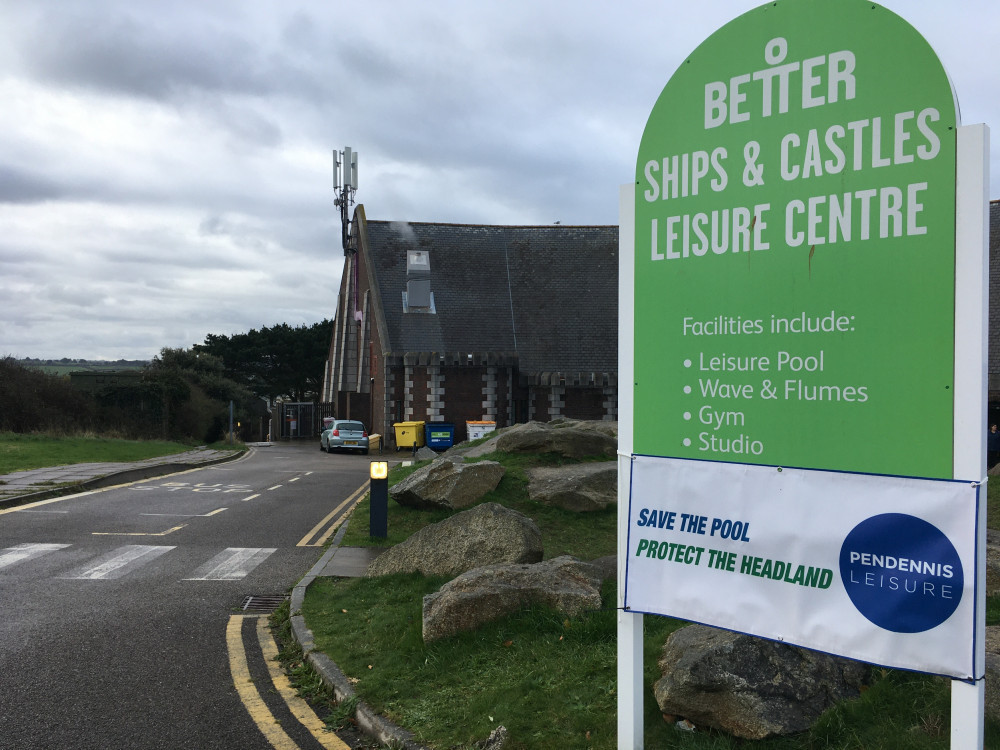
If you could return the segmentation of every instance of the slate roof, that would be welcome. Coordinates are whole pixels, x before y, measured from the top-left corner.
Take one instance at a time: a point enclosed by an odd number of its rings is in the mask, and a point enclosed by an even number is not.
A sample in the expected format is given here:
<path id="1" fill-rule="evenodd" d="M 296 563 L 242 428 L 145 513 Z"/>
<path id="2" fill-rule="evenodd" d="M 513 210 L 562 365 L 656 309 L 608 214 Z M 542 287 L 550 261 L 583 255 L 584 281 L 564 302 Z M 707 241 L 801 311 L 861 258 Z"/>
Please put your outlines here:
<path id="1" fill-rule="evenodd" d="M 522 373 L 614 373 L 617 369 L 617 296 L 618 226 L 489 226 L 368 220 L 366 224 L 369 254 L 375 270 L 390 352 L 517 352 Z M 989 264 L 990 282 L 988 371 L 991 391 L 1000 390 L 1000 201 L 989 202 Z M 402 294 L 406 287 L 406 249 L 429 250 L 436 314 L 403 313 Z"/>
<path id="2" fill-rule="evenodd" d="M 546 372 L 575 373 L 614 373 L 617 369 L 618 226 L 494 226 L 366 221 L 367 254 L 374 269 L 388 341 L 386 349 L 394 353 L 419 352 L 517 353 L 521 373 L 535 375 Z M 403 312 L 403 293 L 406 288 L 406 251 L 412 249 L 427 250 L 430 258 L 430 285 L 436 313 Z"/>

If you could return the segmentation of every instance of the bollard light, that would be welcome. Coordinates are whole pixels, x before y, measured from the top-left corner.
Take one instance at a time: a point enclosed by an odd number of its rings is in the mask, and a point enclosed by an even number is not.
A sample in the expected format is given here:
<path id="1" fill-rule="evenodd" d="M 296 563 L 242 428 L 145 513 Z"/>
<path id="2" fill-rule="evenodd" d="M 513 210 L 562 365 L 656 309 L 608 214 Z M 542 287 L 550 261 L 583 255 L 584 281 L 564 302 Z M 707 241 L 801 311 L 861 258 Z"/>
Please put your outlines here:
<path id="1" fill-rule="evenodd" d="M 387 538 L 388 482 L 388 462 L 371 462 L 370 467 L 370 537 Z"/>

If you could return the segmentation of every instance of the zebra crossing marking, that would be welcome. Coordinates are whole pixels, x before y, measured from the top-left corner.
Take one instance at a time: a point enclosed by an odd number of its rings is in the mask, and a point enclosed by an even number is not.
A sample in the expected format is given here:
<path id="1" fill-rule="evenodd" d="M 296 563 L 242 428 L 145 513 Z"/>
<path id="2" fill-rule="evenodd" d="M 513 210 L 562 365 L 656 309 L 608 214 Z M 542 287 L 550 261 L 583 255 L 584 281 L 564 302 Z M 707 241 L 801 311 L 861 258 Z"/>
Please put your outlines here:
<path id="1" fill-rule="evenodd" d="M 124 545 L 109 551 L 56 577 L 61 580 L 114 580 L 130 574 L 177 547 L 162 545 Z M 241 581 L 274 553 L 278 548 L 227 548 L 196 569 L 192 575 L 180 580 L 193 581 Z M 73 544 L 25 543 L 0 550 L 0 570 L 69 548 Z"/>
<path id="2" fill-rule="evenodd" d="M 71 546 L 72 545 L 66 544 L 25 543 L 0 551 L 0 569 L 55 551 Z"/>
<path id="3" fill-rule="evenodd" d="M 192 576 L 182 580 L 239 580 L 243 578 L 277 550 L 275 548 L 228 548 L 197 569 Z"/>
<path id="4" fill-rule="evenodd" d="M 87 567 L 77 569 L 69 574 L 59 577 L 60 579 L 83 580 L 109 580 L 119 578 L 148 563 L 177 547 L 171 546 L 127 545 L 100 557 L 96 564 L 91 564 Z"/>

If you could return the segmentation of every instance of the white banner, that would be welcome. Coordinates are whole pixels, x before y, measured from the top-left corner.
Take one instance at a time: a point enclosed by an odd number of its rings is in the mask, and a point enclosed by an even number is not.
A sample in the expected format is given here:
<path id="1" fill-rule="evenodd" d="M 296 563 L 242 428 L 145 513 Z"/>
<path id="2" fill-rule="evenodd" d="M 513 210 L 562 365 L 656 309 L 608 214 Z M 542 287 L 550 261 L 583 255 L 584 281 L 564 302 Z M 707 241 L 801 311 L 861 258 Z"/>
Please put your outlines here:
<path id="1" fill-rule="evenodd" d="M 890 477 L 640 456 L 633 456 L 629 504 L 628 551 L 624 605 L 626 610 L 676 617 L 877 664 L 970 679 L 983 677 L 974 674 L 975 548 L 979 485 L 967 482 Z"/>

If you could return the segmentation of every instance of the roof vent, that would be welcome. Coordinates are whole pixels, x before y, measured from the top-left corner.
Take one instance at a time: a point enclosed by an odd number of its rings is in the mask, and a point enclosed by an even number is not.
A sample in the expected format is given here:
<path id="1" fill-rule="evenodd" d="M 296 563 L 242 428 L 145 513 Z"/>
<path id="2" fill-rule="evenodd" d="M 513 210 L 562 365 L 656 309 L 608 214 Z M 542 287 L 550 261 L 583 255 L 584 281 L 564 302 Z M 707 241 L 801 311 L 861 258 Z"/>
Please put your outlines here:
<path id="1" fill-rule="evenodd" d="M 407 307 L 412 308 L 431 308 L 430 271 L 429 252 L 421 250 L 407 250 Z"/>
<path id="2" fill-rule="evenodd" d="M 430 276 L 429 252 L 425 250 L 407 250 L 407 276 L 422 275 Z"/>

